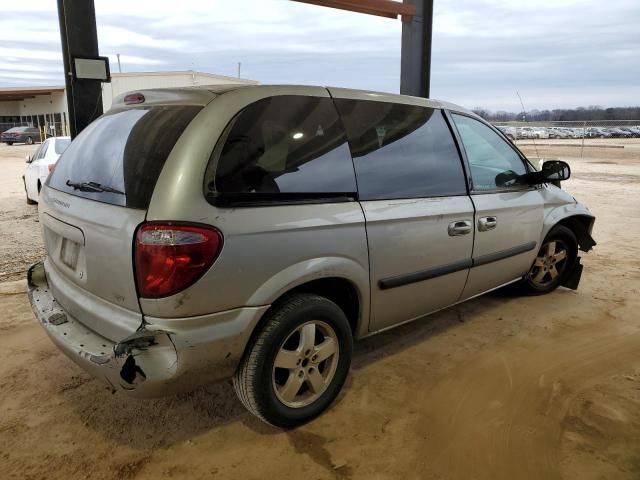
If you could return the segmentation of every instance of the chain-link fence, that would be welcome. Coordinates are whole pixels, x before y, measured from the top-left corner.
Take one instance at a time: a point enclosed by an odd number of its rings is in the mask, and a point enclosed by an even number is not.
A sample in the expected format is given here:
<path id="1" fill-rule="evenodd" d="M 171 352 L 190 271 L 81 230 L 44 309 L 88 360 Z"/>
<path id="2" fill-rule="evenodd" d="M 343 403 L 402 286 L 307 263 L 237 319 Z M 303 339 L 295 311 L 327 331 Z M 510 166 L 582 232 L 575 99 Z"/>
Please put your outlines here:
<path id="1" fill-rule="evenodd" d="M 545 122 L 494 122 L 494 125 L 504 132 L 507 136 L 513 140 L 548 139 L 571 139 L 594 138 L 640 138 L 640 120 L 620 120 L 618 121 L 567 121 Z"/>
<path id="2" fill-rule="evenodd" d="M 531 158 L 593 158 L 604 160 L 611 158 L 621 159 L 628 158 L 636 160 L 640 159 L 640 120 L 620 120 L 618 121 L 560 121 L 538 122 L 494 122 L 495 126 L 500 130 Z"/>

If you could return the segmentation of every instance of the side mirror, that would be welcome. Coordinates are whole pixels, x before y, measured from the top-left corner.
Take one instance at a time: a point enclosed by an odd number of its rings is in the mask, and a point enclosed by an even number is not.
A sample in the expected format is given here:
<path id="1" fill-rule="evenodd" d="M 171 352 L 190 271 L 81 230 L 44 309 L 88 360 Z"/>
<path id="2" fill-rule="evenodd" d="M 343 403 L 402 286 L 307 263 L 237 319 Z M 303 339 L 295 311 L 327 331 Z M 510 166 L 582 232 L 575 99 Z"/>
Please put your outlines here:
<path id="1" fill-rule="evenodd" d="M 543 178 L 545 182 L 556 184 L 558 182 L 566 180 L 570 178 L 571 174 L 571 170 L 569 164 L 563 161 L 554 160 L 544 162 L 541 169 L 541 173 Z"/>
<path id="2" fill-rule="evenodd" d="M 532 185 L 537 185 L 545 183 L 550 183 L 560 188 L 560 182 L 569 179 L 571 175 L 571 171 L 570 167 L 566 162 L 557 160 L 552 160 L 550 161 L 545 161 L 542 165 L 540 171 L 530 172 L 527 176 L 528 183 Z"/>
<path id="3" fill-rule="evenodd" d="M 24 163 L 30 163 L 32 162 L 32 158 L 31 155 L 27 155 L 26 158 L 26 162 Z"/>

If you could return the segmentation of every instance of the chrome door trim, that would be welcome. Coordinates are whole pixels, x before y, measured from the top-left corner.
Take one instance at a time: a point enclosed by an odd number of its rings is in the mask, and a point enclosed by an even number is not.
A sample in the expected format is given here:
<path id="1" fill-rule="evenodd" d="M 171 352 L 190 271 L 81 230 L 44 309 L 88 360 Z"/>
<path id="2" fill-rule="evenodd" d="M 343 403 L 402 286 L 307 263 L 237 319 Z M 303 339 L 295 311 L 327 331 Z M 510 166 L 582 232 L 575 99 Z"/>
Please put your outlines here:
<path id="1" fill-rule="evenodd" d="M 384 290 L 398 287 L 418 282 L 453 273 L 467 269 L 473 266 L 471 258 L 461 261 L 425 270 L 412 273 L 379 280 L 378 284 L 380 289 Z"/>

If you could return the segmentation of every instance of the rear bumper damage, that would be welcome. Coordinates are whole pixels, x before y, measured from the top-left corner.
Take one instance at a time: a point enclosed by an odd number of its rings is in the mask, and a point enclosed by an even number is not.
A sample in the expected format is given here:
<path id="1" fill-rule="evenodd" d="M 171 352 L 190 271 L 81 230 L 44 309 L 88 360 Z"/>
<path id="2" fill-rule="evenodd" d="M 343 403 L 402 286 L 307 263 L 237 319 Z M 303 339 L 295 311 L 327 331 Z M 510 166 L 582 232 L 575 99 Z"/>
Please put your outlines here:
<path id="1" fill-rule="evenodd" d="M 135 397 L 152 397 L 170 394 L 229 377 L 235 370 L 255 325 L 268 306 L 237 309 L 201 317 L 172 319 L 146 318 L 136 331 L 119 341 L 114 342 L 92 331 L 62 308 L 51 293 L 43 263 L 37 263 L 28 270 L 28 295 L 34 314 L 56 346 L 76 363 L 96 378 L 103 380 L 114 390 L 122 390 Z"/>

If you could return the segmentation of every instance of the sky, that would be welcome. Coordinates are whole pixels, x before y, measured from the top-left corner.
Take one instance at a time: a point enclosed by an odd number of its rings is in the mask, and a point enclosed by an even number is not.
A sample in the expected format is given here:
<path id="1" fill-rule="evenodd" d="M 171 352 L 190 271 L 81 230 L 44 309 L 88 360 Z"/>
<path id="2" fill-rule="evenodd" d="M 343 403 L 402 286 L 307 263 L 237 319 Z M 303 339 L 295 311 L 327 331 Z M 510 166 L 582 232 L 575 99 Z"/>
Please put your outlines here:
<path id="1" fill-rule="evenodd" d="M 95 0 L 100 53 L 111 58 L 111 72 L 117 72 L 116 53 L 121 53 L 122 71 L 196 70 L 236 77 L 238 61 L 242 63 L 242 76 L 268 84 L 274 83 L 327 85 L 399 93 L 400 75 L 401 21 L 280 0 Z M 640 106 L 640 0 L 435 0 L 431 97 L 472 108 L 481 107 L 492 110 L 520 111 L 519 91 L 526 110 L 597 105 L 606 106 Z M 30 0 L 13 9 L 4 9 L 0 18 L 0 86 L 60 85 L 64 84 L 56 0 Z"/>

